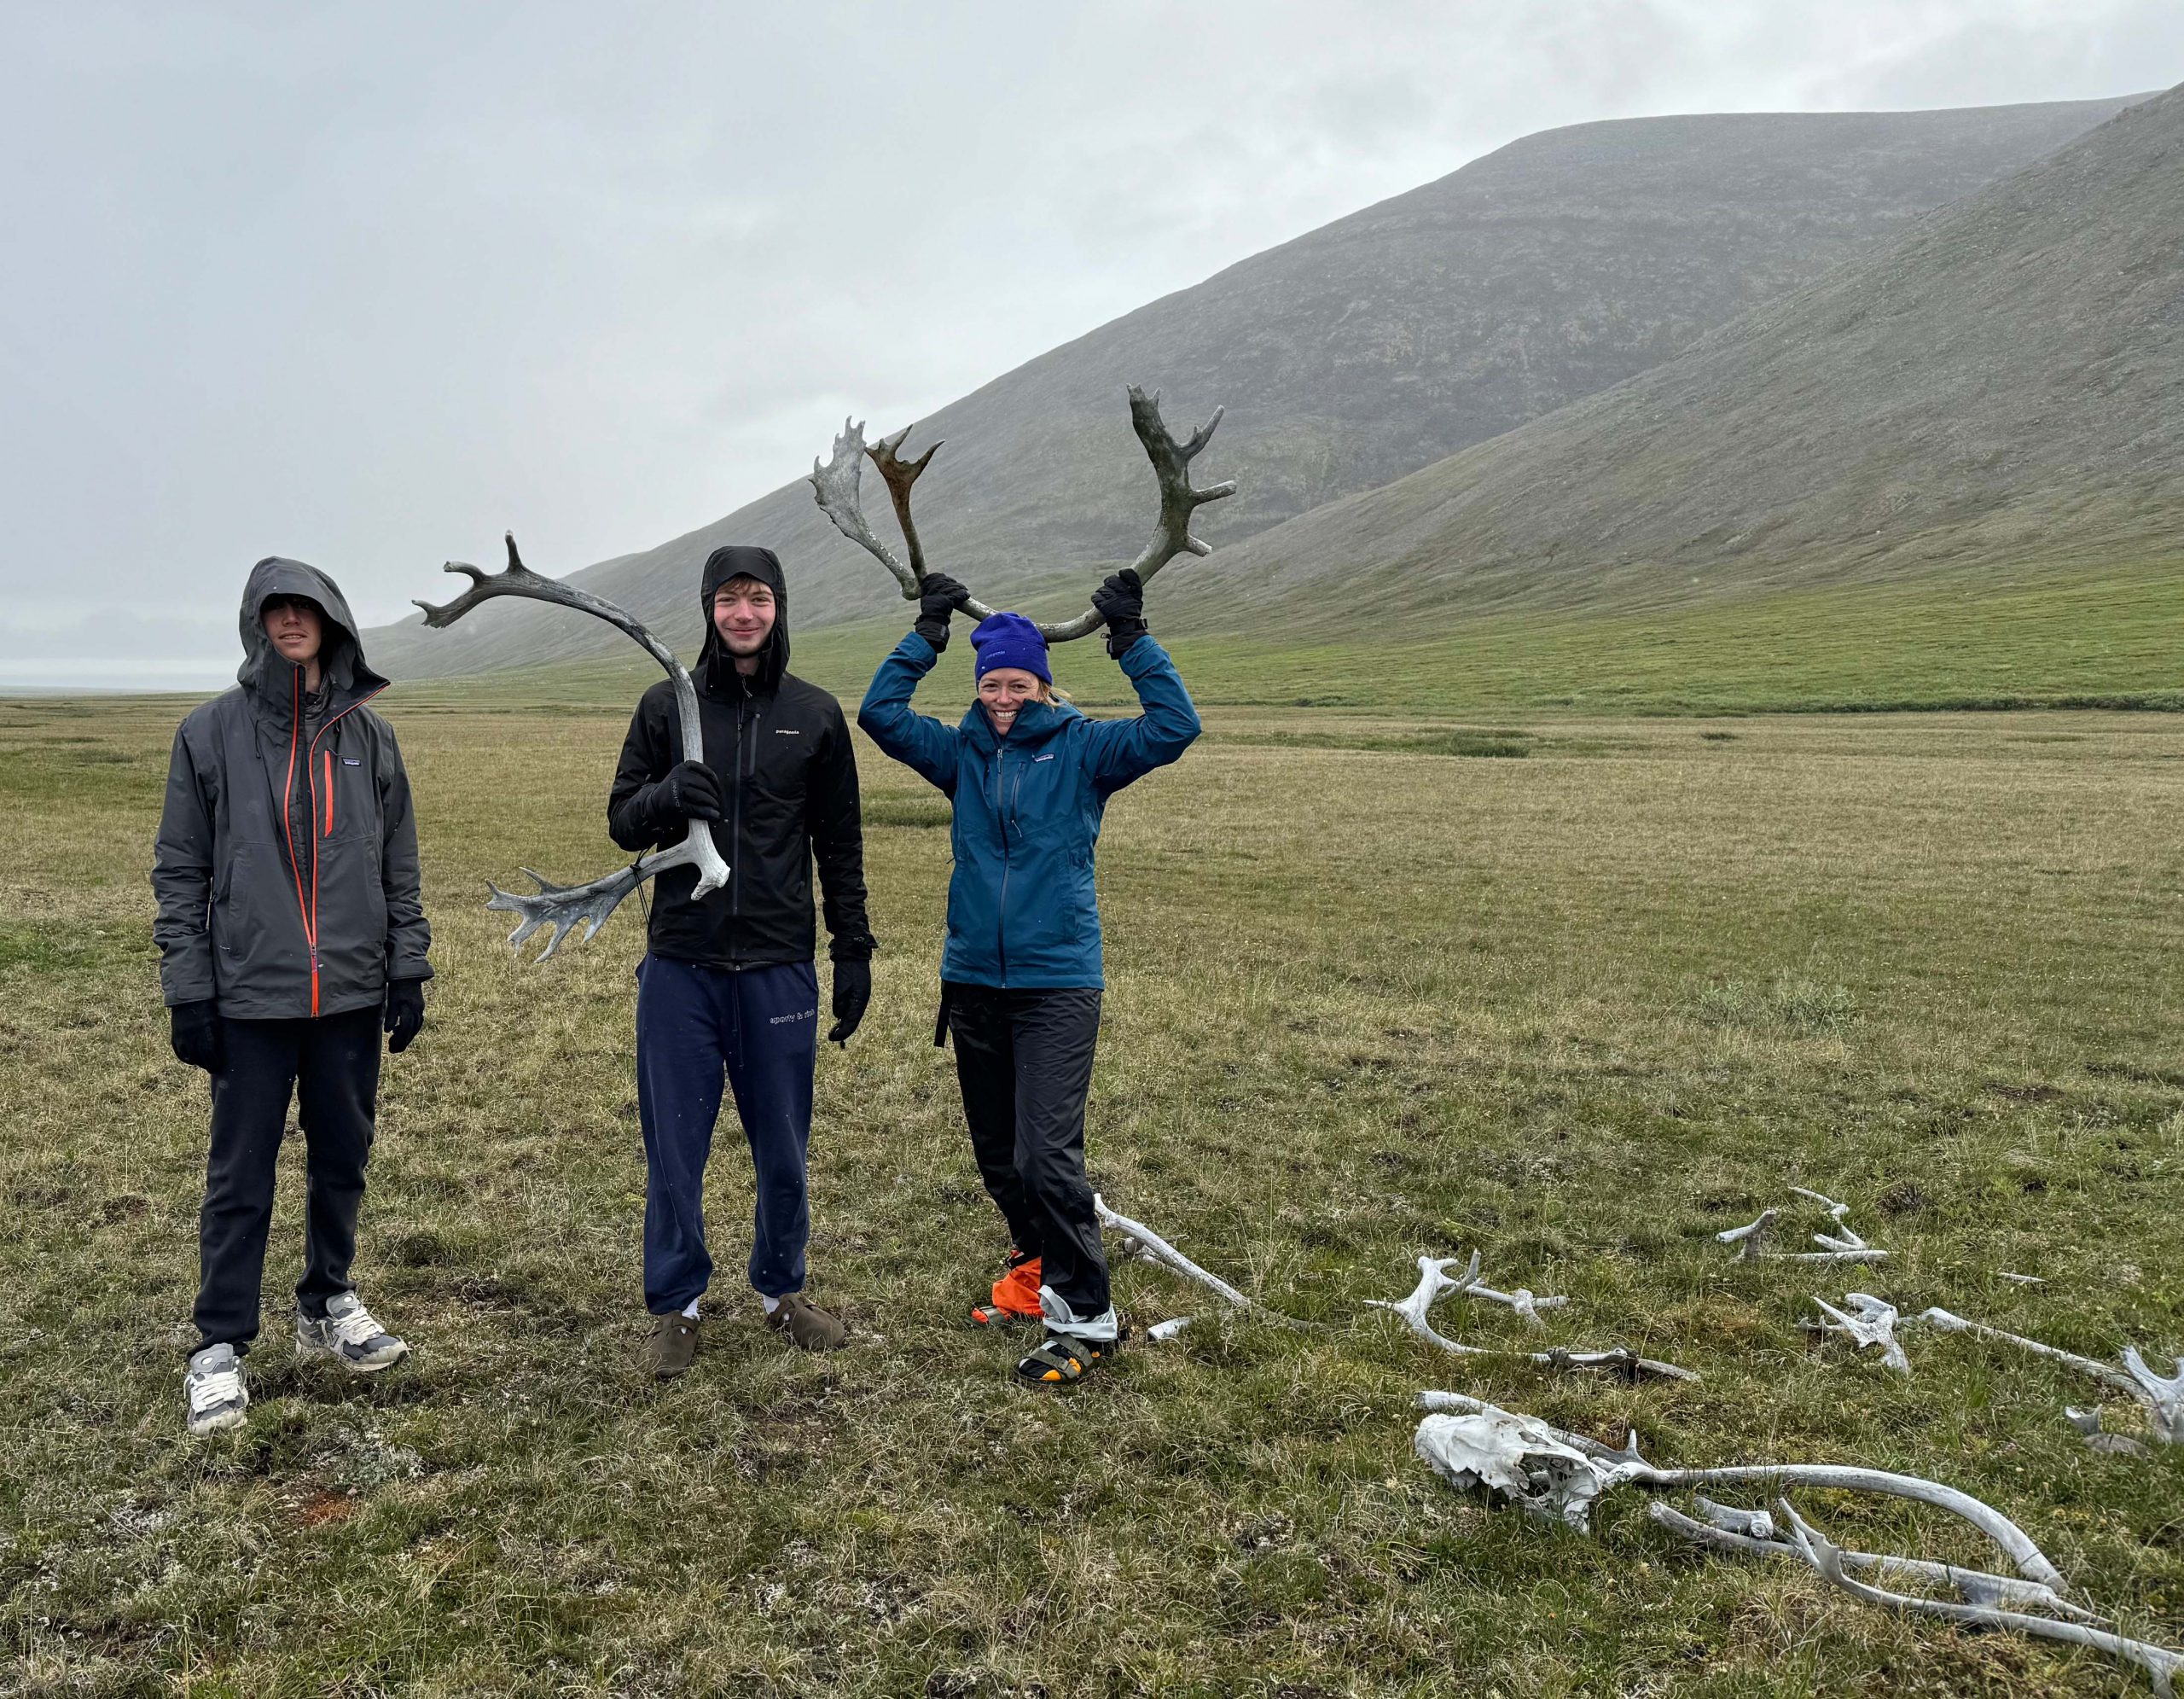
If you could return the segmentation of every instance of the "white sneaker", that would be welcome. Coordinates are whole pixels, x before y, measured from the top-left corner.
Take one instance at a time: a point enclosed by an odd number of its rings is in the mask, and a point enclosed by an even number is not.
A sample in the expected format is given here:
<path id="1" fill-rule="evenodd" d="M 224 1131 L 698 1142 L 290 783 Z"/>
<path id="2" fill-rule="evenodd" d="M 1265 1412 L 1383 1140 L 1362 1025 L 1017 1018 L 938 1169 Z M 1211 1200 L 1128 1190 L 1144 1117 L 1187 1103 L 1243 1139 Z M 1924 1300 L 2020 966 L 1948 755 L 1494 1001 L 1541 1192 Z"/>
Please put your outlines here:
<path id="1" fill-rule="evenodd" d="M 241 1361 L 232 1344 L 220 1343 L 201 1348 L 190 1357 L 184 1382 L 188 1431 L 194 1436 L 201 1436 L 241 1426 L 246 1422 L 248 1397 L 242 1381 Z"/>
<path id="2" fill-rule="evenodd" d="M 355 1372 L 376 1372 L 402 1362 L 410 1353 L 407 1344 L 380 1326 L 352 1290 L 331 1298 L 324 1318 L 311 1318 L 299 1312 L 296 1322 L 299 1352 L 302 1354 L 324 1353 L 334 1357 Z"/>

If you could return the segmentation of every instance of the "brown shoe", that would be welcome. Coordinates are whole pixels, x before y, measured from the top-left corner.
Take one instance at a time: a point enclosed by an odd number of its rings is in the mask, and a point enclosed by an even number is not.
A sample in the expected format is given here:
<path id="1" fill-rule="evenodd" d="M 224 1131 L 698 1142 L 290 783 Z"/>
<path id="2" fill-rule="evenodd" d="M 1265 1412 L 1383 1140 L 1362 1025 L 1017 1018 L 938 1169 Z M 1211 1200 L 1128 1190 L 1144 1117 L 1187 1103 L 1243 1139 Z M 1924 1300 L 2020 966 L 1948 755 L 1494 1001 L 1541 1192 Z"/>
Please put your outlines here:
<path id="1" fill-rule="evenodd" d="M 695 1319 L 677 1312 L 656 1318 L 656 1327 L 647 1343 L 646 1358 L 650 1372 L 660 1379 L 672 1378 L 689 1368 L 696 1353 L 699 1325 Z"/>
<path id="2" fill-rule="evenodd" d="M 828 1351 L 841 1348 L 848 1343 L 848 1330 L 841 1322 L 810 1302 L 799 1293 L 783 1296 L 767 1317 L 769 1326 L 786 1333 L 794 1345 L 809 1351 Z"/>

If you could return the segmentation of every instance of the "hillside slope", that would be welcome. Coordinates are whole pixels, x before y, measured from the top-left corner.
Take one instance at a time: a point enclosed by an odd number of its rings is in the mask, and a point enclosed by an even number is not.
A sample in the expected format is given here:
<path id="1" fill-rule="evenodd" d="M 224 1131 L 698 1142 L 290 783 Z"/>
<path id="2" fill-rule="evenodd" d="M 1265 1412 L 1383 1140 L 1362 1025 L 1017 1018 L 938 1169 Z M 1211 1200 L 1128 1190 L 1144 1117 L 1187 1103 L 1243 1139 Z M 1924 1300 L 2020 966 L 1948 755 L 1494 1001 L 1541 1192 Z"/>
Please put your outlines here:
<path id="1" fill-rule="evenodd" d="M 2046 154 L 2128 104 L 2118 100 L 1923 113 L 1699 116 L 1596 123 L 1528 137 L 1435 183 L 1345 218 L 1125 316 L 986 385 L 926 422 L 913 442 L 950 439 L 918 492 L 930 556 L 990 595 L 1074 601 L 1110 562 L 1134 553 L 1151 520 L 1150 481 L 1121 400 L 1128 381 L 1161 386 L 1179 428 L 1221 402 L 1230 410 L 1205 472 L 1241 480 L 1242 493 L 1206 518 L 1209 534 L 1223 546 L 1350 492 L 1376 486 L 1657 365 L 1743 310 L 1891 241 L 1919 216 Z M 826 526 L 800 479 L 711 526 L 575 575 L 686 642 L 694 638 L 697 564 L 720 541 L 766 543 L 790 562 L 799 621 L 820 624 L 886 609 L 894 587 Z M 601 652 L 622 640 L 600 626 L 533 607 L 497 602 L 447 632 L 427 633 L 413 621 L 372 634 L 372 654 L 398 676 L 444 674 Z M 553 562 L 551 538 L 524 535 L 533 559 Z"/>
<path id="2" fill-rule="evenodd" d="M 1379 489 L 1329 504 L 1180 572 L 1161 588 L 1175 629 L 1238 630 L 1305 619 L 1329 627 L 1429 614 L 1436 620 L 1519 607 L 1641 607 L 1757 587 L 1902 578 L 1942 565 L 2005 573 L 2016 563 L 2112 562 L 2177 553 L 2184 509 L 2184 89 L 2134 108 L 2045 160 L 1926 219 L 1883 254 L 1833 272 L 1711 333 L 1682 355 L 1614 388 Z"/>

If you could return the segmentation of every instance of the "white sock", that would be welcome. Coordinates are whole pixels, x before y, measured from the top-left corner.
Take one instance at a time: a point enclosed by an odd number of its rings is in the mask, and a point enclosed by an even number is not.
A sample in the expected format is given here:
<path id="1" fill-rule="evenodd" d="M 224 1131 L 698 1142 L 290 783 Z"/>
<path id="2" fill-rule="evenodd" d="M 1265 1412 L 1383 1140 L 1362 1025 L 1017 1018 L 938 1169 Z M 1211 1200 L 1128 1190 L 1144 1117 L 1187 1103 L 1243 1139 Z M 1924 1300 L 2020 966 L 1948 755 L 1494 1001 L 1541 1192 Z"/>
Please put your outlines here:
<path id="1" fill-rule="evenodd" d="M 699 1300 L 694 1299 L 681 1312 L 684 1317 L 694 1321 L 699 1319 Z"/>
<path id="2" fill-rule="evenodd" d="M 770 1315 L 778 1309 L 782 1300 L 779 1298 L 761 1294 L 761 1299 L 765 1312 Z"/>

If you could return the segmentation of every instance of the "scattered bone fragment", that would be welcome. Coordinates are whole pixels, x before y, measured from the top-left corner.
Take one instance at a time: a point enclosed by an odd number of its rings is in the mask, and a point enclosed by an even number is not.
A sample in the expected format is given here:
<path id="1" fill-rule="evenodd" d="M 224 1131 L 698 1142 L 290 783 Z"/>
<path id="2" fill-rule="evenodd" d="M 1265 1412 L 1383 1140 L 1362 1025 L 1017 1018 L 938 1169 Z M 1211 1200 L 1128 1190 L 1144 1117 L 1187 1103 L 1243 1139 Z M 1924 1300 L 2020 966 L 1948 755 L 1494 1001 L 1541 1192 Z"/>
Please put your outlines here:
<path id="1" fill-rule="evenodd" d="M 2046 1277 L 2005 1271 L 1997 1271 L 1997 1277 L 2015 1283 L 2028 1285 L 2036 1285 L 2047 1283 Z"/>
<path id="2" fill-rule="evenodd" d="M 1444 1292 L 1492 1296 L 1507 1302 L 1507 1295 L 1490 1294 L 1478 1286 L 1482 1256 L 1474 1251 L 1461 1277 L 1449 1275 L 1458 1259 L 1419 1257 L 1420 1279 L 1409 1295 L 1401 1300 L 1366 1300 L 1368 1307 L 1385 1309 L 1401 1317 L 1412 1331 L 1427 1342 L 1454 1354 L 1469 1356 L 1516 1356 L 1554 1370 L 1600 1370 L 1619 1374 L 1628 1379 L 1653 1376 L 1695 1382 L 1700 1378 L 1696 1373 L 1667 1363 L 1641 1356 L 1626 1347 L 1581 1351 L 1556 1347 L 1537 1352 L 1509 1352 L 1469 1345 L 1449 1338 L 1432 1327 L 1427 1315 L 1432 1305 Z M 1538 1306 L 1567 1300 L 1539 1300 Z"/>
<path id="3" fill-rule="evenodd" d="M 2088 1408 L 2065 1406 L 2065 1417 L 2083 1438 L 2088 1449 L 2103 1454 L 2146 1458 L 2152 1456 L 2148 1447 L 2133 1437 L 2106 1432 L 2102 1426 L 2102 1411 L 2097 1405 Z"/>
<path id="4" fill-rule="evenodd" d="M 1779 1218 L 1780 1211 L 1770 1207 L 1750 1224 L 1716 1233 L 1716 1237 L 1720 1243 L 1737 1245 L 1736 1260 L 1755 1260 L 1763 1254 L 1762 1246 Z"/>
<path id="5" fill-rule="evenodd" d="M 1823 1313 L 1824 1320 L 1805 1324 L 1816 1332 L 1839 1334 L 1851 1340 L 1858 1350 L 1879 1347 L 1883 1353 L 1883 1365 L 1907 1376 L 1910 1372 L 1909 1359 L 1893 1333 L 1899 1317 L 1897 1308 L 1871 1295 L 1852 1291 L 1846 1295 L 1847 1312 L 1815 1296 L 1813 1300 Z"/>
<path id="6" fill-rule="evenodd" d="M 2145 1410 L 2153 1437 L 2166 1444 L 2184 1444 L 2184 1358 L 2173 1359 L 2175 1372 L 2166 1378 L 2155 1374 L 2135 1347 L 2125 1347 L 2120 1368 L 1958 1316 L 1936 1306 L 1922 1312 L 1915 1319 L 1951 1331 L 1968 1332 L 2064 1363 L 2136 1399 Z"/>
<path id="7" fill-rule="evenodd" d="M 1174 1339 L 1192 1324 L 1194 1318 L 1186 1316 L 1162 1321 L 1149 1327 L 1147 1331 L 1147 1339 L 1153 1342 L 1165 1342 Z"/>

